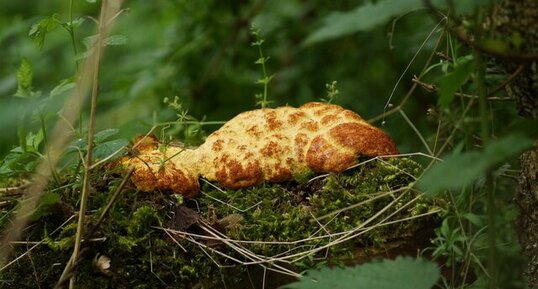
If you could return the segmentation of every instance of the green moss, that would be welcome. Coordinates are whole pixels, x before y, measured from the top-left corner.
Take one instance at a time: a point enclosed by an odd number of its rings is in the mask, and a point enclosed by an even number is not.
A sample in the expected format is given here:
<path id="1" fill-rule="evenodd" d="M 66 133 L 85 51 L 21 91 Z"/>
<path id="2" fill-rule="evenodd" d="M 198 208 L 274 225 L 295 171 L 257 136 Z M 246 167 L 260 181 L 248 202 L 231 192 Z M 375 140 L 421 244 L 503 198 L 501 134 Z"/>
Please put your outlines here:
<path id="1" fill-rule="evenodd" d="M 222 288 L 222 281 L 229 285 L 248 280 L 248 267 L 241 265 L 212 251 L 217 250 L 240 260 L 246 258 L 221 242 L 199 239 L 195 239 L 206 247 L 204 252 L 201 247 L 186 240 L 178 238 L 179 245 L 161 230 L 154 227 L 175 228 L 198 234 L 207 234 L 199 225 L 186 222 L 191 218 L 200 218 L 200 222 L 227 235 L 230 239 L 252 241 L 294 241 L 325 234 L 350 230 L 363 223 L 397 197 L 399 192 L 366 203 L 374 194 L 407 187 L 421 171 L 421 167 L 410 159 L 397 158 L 370 162 L 353 170 L 308 182 L 305 176 L 302 181 L 277 184 L 266 184 L 239 190 L 218 190 L 208 184 L 202 183 L 203 194 L 198 199 L 179 202 L 177 197 L 155 192 L 150 194 L 127 191 L 121 195 L 94 237 L 107 237 L 104 242 L 90 243 L 89 250 L 77 271 L 77 284 L 82 288 L 190 288 L 197 285 L 201 288 Z M 69 216 L 58 214 L 46 214 L 31 227 L 28 239 L 39 240 L 47 235 L 47 245 L 39 246 L 28 254 L 34 261 L 33 266 L 29 257 L 24 257 L 0 273 L 0 287 L 21 288 L 51 287 L 56 282 L 71 251 L 72 239 L 74 235 L 74 222 L 53 235 L 45 234 L 58 226 Z M 348 262 L 353 259 L 353 248 L 380 244 L 387 240 L 410 235 L 420 228 L 418 220 L 380 227 L 352 240 L 311 255 L 286 266 L 298 271 L 329 261 L 333 263 Z M 294 253 L 310 248 L 326 245 L 332 238 L 316 238 L 297 245 L 267 244 L 242 244 L 242 246 L 261 256 L 281 255 L 292 249 Z M 91 223 L 96 220 L 114 188 L 113 184 L 109 190 L 95 193 L 91 198 L 90 207 L 95 209 L 89 218 Z M 422 200 L 398 212 L 392 219 L 418 215 L 431 209 L 432 205 Z M 97 254 L 106 255 L 111 259 L 111 276 L 106 276 L 98 271 L 93 264 L 93 259 Z M 416 195 L 409 191 L 389 210 L 381 215 L 380 219 L 402 207 Z M 361 202 L 365 204 L 321 219 L 331 213 Z M 75 206 L 75 200 L 69 204 L 70 196 L 66 195 L 61 198 L 71 206 Z M 17 255 L 26 251 L 27 247 L 17 247 Z M 35 256 L 39 256 L 39 262 L 35 262 Z M 330 260 L 323 259 L 326 253 Z M 219 268 L 215 262 L 223 266 Z"/>

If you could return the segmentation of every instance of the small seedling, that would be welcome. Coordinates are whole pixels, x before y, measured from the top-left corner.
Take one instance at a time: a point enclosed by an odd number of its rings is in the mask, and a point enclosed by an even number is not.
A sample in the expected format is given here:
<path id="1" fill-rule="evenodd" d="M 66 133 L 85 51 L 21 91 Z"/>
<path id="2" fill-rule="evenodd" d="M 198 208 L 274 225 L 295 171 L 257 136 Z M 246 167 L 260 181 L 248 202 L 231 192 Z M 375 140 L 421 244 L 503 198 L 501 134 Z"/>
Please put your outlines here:
<path id="1" fill-rule="evenodd" d="M 339 95 L 339 91 L 337 88 L 337 81 L 333 81 L 330 83 L 326 83 L 325 86 L 327 90 L 327 96 L 328 97 L 320 99 L 324 102 L 329 103 L 329 104 L 333 102 L 335 98 Z"/>
<path id="2" fill-rule="evenodd" d="M 258 46 L 259 58 L 254 62 L 262 67 L 262 77 L 255 82 L 263 85 L 263 93 L 256 94 L 255 97 L 257 101 L 255 105 L 260 105 L 261 109 L 267 107 L 273 101 L 268 101 L 267 98 L 268 86 L 269 82 L 273 79 L 274 75 L 268 76 L 266 70 L 266 64 L 270 57 L 265 57 L 263 53 L 262 46 L 264 39 L 260 35 L 260 30 L 254 26 L 251 27 L 251 34 L 255 37 L 256 41 L 251 44 L 253 46 Z"/>

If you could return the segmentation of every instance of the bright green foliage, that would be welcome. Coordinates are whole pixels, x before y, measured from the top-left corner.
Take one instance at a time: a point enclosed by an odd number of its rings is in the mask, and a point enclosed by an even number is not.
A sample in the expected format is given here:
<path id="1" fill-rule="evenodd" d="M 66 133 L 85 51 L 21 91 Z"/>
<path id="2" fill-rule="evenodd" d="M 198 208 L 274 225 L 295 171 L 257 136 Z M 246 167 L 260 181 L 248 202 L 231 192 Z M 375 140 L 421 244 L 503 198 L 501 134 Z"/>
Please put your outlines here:
<path id="1" fill-rule="evenodd" d="M 446 158 L 446 160 L 438 164 L 420 179 L 418 185 L 423 191 L 430 193 L 434 193 L 449 189 L 457 189 L 470 184 L 483 176 L 488 171 L 495 169 L 505 162 L 520 154 L 531 147 L 533 142 L 530 138 L 517 134 L 512 134 L 493 142 L 485 147 L 483 151 L 472 151 L 456 155 Z"/>
<path id="2" fill-rule="evenodd" d="M 344 36 L 361 31 L 369 30 L 377 25 L 384 24 L 393 17 L 404 14 L 410 11 L 421 8 L 421 0 L 382 0 L 375 3 L 364 4 L 357 6 L 354 10 L 347 12 L 334 12 L 328 15 L 324 20 L 323 26 L 319 29 L 315 31 L 305 40 L 304 44 L 307 45 L 329 40 Z"/>
<path id="3" fill-rule="evenodd" d="M 14 96 L 25 98 L 32 98 L 40 96 L 40 92 L 34 92 L 32 85 L 32 68 L 30 62 L 26 59 L 23 58 L 20 65 L 16 75 L 17 83 L 17 90 Z"/>
<path id="4" fill-rule="evenodd" d="M 58 13 L 53 15 L 45 18 L 36 23 L 37 24 L 32 25 L 28 35 L 32 38 L 37 46 L 42 49 L 44 44 L 45 38 L 48 33 L 53 31 L 57 28 L 60 21 L 58 18 Z"/>
<path id="5" fill-rule="evenodd" d="M 126 148 L 129 143 L 128 141 L 122 138 L 116 138 L 117 134 L 119 133 L 119 129 L 106 129 L 95 133 L 94 139 L 94 149 L 92 157 L 93 157 L 94 161 L 97 161 L 110 156 L 114 153 L 116 153 L 122 148 Z M 80 152 L 84 153 L 87 148 L 87 140 L 83 137 L 72 142 L 67 148 L 63 162 L 66 164 L 71 164 L 79 160 L 79 154 Z"/>
<path id="6" fill-rule="evenodd" d="M 485 63 L 478 65 L 472 46 L 462 43 L 448 28 L 456 29 L 487 49 L 513 54 L 529 46 L 523 31 L 501 36 L 490 32 L 489 7 L 499 1 L 431 1 L 440 11 L 428 11 L 419 0 L 339 1 L 260 1 L 176 0 L 153 5 L 147 1 L 123 1 L 123 11 L 115 17 L 117 24 L 103 45 L 108 45 L 101 61 L 96 129 L 117 128 L 97 135 L 94 156 L 99 159 L 122 147 L 135 135 L 144 134 L 156 124 L 166 142 L 184 135 L 186 144 L 200 144 L 206 131 L 216 129 L 221 122 L 254 107 L 253 95 L 264 86 L 257 99 L 258 105 L 266 106 L 268 83 L 274 105 L 300 105 L 323 97 L 327 82 L 337 78 L 342 97 L 332 101 L 359 113 L 368 121 L 386 111 L 384 129 L 393 137 L 401 152 L 424 152 L 422 143 L 429 145 L 432 156 L 453 155 L 426 175 L 424 188 L 440 191 L 449 189 L 449 194 L 437 195 L 429 201 L 445 203 L 442 225 L 438 228 L 430 251 L 452 276 L 442 276 L 445 288 L 486 288 L 493 267 L 488 264 L 488 231 L 496 233 L 498 288 L 526 288 L 521 279 L 522 255 L 512 225 L 519 211 L 512 200 L 518 169 L 514 155 L 524 147 L 513 140 L 488 151 L 495 144 L 481 138 L 487 134 L 494 140 L 518 131 L 535 139 L 536 121 L 522 124 L 513 103 L 502 88 L 518 83 L 502 84 L 515 69 L 505 69 L 498 59 L 483 55 Z M 92 53 L 101 1 L 6 1 L 0 10 L 0 125 L 2 136 L 0 144 L 0 184 L 14 187 L 33 173 L 37 161 L 46 159 L 47 133 L 62 116 L 60 108 L 67 93 L 73 89 L 83 58 Z M 192 287 L 204 283 L 202 287 L 222 288 L 221 275 L 230 278 L 228 285 L 247 276 L 243 266 L 218 270 L 200 248 L 182 240 L 187 253 L 151 224 L 169 226 L 169 215 L 180 206 L 198 210 L 198 204 L 161 195 L 130 192 L 124 192 L 97 234 L 108 238 L 104 243 L 93 243 L 77 274 L 81 288 L 125 287 L 130 288 Z M 210 221 L 209 204 L 214 205 L 218 218 L 240 214 L 243 220 L 225 233 L 241 238 L 252 234 L 252 240 L 298 238 L 320 228 L 304 215 L 312 213 L 336 231 L 362 225 L 365 217 L 386 204 L 386 199 L 345 211 L 332 221 L 324 214 L 365 198 L 360 192 L 374 193 L 407 186 L 415 180 L 396 173 L 391 167 L 377 163 L 370 168 L 387 174 L 383 179 L 358 170 L 308 183 L 311 171 L 294 176 L 300 184 L 265 185 L 247 190 L 220 192 L 204 184 L 204 192 L 243 209 L 258 204 L 243 213 L 201 196 L 200 214 Z M 39 246 L 2 275 L 0 280 L 16 280 L 0 288 L 35 288 L 39 279 L 44 289 L 55 283 L 63 267 L 50 264 L 64 263 L 71 251 L 76 224 L 70 223 L 59 232 L 51 232 L 77 209 L 86 136 L 87 106 L 69 132 L 78 140 L 71 143 L 53 177 L 50 192 L 60 195 L 60 201 L 45 207 L 25 236 L 29 241 L 45 240 L 45 245 Z M 419 226 L 396 224 L 390 229 L 381 227 L 347 244 L 332 247 L 329 254 L 339 258 L 318 260 L 315 255 L 298 261 L 294 269 L 300 270 L 345 259 L 352 248 L 382 244 L 387 237 L 413 232 Z M 115 183 L 108 170 L 97 168 L 92 173 L 89 226 L 107 201 Z M 162 98 L 178 95 L 195 119 L 178 122 Z M 112 257 L 113 277 L 105 277 L 96 272 L 90 260 L 97 252 Z M 6 225 L 17 208 L 18 197 L 1 196 L 0 227 Z M 395 218 L 414 215 L 431 210 L 431 203 L 422 201 Z M 481 116 L 476 94 L 480 85 L 488 94 L 487 112 Z M 282 247 L 249 245 L 249 249 L 261 254 L 281 252 Z M 425 84 L 409 93 L 412 75 Z M 266 42 L 248 32 L 253 22 Z M 394 206 L 399 209 L 415 193 L 411 191 Z M 233 264 L 210 252 L 210 256 L 226 265 Z M 494 196 L 495 207 L 490 211 L 487 195 Z M 446 21 L 437 22 L 432 15 L 448 16 Z M 260 74 L 260 66 L 278 77 Z M 27 246 L 16 246 L 17 254 L 27 250 Z M 493 190 L 484 185 L 487 179 L 492 182 Z M 237 287 L 251 288 L 248 282 Z M 494 218 L 488 218 L 488 211 L 494 212 Z M 305 211 L 305 207 L 321 211 Z"/>
<path id="7" fill-rule="evenodd" d="M 370 289 L 430 289 L 436 282 L 439 278 L 440 273 L 437 264 L 423 259 L 414 259 L 407 257 L 400 257 L 394 260 L 386 260 L 364 264 L 359 266 L 343 268 L 331 268 L 325 267 L 319 270 L 310 270 L 306 272 L 306 276 L 296 282 L 282 287 L 289 289 Z"/>
<path id="8" fill-rule="evenodd" d="M 13 148 L 5 158 L 0 163 L 0 176 L 16 176 L 31 173 L 35 168 L 37 159 L 40 157 L 40 148 L 42 145 L 44 139 L 44 135 L 42 129 L 35 134 L 31 132 L 24 134 L 20 132 L 22 140 L 20 146 Z"/>

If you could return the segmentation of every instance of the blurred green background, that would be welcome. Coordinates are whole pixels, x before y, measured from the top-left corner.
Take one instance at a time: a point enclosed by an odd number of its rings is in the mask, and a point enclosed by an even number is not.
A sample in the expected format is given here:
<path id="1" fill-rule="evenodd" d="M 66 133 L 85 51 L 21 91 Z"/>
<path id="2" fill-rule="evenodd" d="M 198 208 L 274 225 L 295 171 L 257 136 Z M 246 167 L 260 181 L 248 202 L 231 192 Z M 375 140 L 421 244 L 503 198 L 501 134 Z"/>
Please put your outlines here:
<path id="1" fill-rule="evenodd" d="M 258 58 L 258 50 L 250 44 L 255 40 L 249 31 L 252 24 L 259 28 L 264 39 L 263 50 L 270 59 L 267 65 L 268 73 L 276 75 L 269 85 L 269 97 L 273 107 L 288 104 L 295 106 L 327 96 L 325 84 L 337 80 L 340 94 L 334 102 L 357 112 L 367 119 L 380 115 L 395 87 L 391 103 L 398 104 L 410 88 L 413 74 L 419 74 L 440 32 L 436 30 L 415 60 L 411 60 L 436 24 L 424 11 L 412 11 L 394 22 L 389 21 L 364 31 L 305 46 L 304 40 L 323 25 L 326 16 L 335 11 L 348 11 L 369 1 L 313 1 L 291 0 L 256 1 L 124 1 L 124 8 L 112 33 L 127 41 L 121 45 L 108 46 L 101 67 L 98 107 L 97 129 L 119 128 L 122 137 L 127 138 L 144 133 L 150 128 L 155 114 L 159 121 L 175 120 L 175 112 L 162 102 L 164 98 L 178 96 L 191 116 L 210 121 L 227 120 L 242 111 L 256 108 L 254 95 L 263 89 L 255 80 L 261 78 L 261 68 L 254 63 Z M 68 31 L 60 26 L 46 34 L 42 49 L 28 36 L 33 24 L 53 15 L 61 22 L 70 22 L 70 1 L 2 1 L 0 12 L 0 107 L 2 136 L 0 140 L 0 156 L 18 144 L 17 128 L 24 110 L 43 109 L 53 121 L 66 93 L 50 96 L 50 92 L 65 79 L 72 77 L 76 71 L 74 47 Z M 427 119 L 427 110 L 436 103 L 435 96 L 417 88 L 403 109 L 420 132 L 429 137 L 436 130 L 436 123 Z M 75 43 L 79 58 L 85 51 L 84 40 L 95 33 L 96 25 L 91 17 L 97 18 L 100 4 L 92 1 L 73 1 L 72 19 L 83 21 L 75 30 Z M 424 151 L 423 147 L 411 128 L 398 113 L 385 118 L 383 128 L 393 136 L 403 152 Z M 13 97 L 17 90 L 16 74 L 23 58 L 27 59 L 33 71 L 33 90 L 42 92 L 36 99 Z M 27 127 L 37 129 L 40 123 L 26 116 Z M 398 79 L 410 62 L 410 67 L 398 85 Z M 204 126 L 205 134 L 219 126 Z M 183 134 L 170 129 L 180 140 Z"/>

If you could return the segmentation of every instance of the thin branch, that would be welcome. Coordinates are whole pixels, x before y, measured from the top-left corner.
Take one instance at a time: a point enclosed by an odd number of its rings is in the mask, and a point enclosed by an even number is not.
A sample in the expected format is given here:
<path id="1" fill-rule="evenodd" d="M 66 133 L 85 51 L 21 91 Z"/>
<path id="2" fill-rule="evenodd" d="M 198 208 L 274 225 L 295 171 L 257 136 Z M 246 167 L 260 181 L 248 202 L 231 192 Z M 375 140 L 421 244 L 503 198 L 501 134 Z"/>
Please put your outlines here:
<path id="1" fill-rule="evenodd" d="M 421 86 L 424 89 L 429 92 L 437 92 L 438 90 L 437 86 L 433 84 L 427 83 L 420 81 L 415 75 L 412 80 L 412 82 L 417 84 Z M 490 101 L 513 101 L 514 99 L 510 97 L 503 97 L 489 96 L 487 99 Z M 454 95 L 471 99 L 478 99 L 478 96 L 476 95 L 461 93 L 456 92 Z"/>
<path id="2" fill-rule="evenodd" d="M 432 37 L 437 30 L 437 29 L 442 23 L 446 21 L 446 18 L 444 18 L 440 20 L 439 21 L 436 25 L 430 32 L 417 51 L 413 56 L 411 60 L 402 73 L 394 86 L 384 107 L 384 116 L 386 113 L 386 111 L 390 106 L 392 98 L 397 88 L 397 87 L 402 80 L 404 76 L 407 72 L 418 55 L 423 48 L 431 37 Z"/>
<path id="3" fill-rule="evenodd" d="M 398 106 L 386 111 L 385 108 L 383 113 L 375 117 L 368 120 L 369 123 L 373 123 L 380 120 L 384 121 L 386 117 L 396 112 L 398 107 L 402 108 L 418 86 L 417 84 L 413 84 L 406 94 L 400 102 Z M 441 42 L 444 34 L 444 30 L 437 39 L 433 49 L 423 67 L 421 72 L 421 76 L 427 69 L 430 65 L 431 61 L 433 60 L 434 54 Z M 418 53 L 429 39 L 431 33 L 437 29 L 438 25 L 436 25 L 432 31 L 426 38 L 423 42 L 420 48 L 417 52 Z M 390 98 L 387 102 L 387 104 L 390 104 Z M 387 106 L 388 109 L 388 105 Z"/>
<path id="4" fill-rule="evenodd" d="M 512 82 L 516 76 L 520 74 L 524 70 L 525 66 L 524 64 L 520 64 L 514 72 L 509 75 L 505 80 L 493 89 L 487 93 L 487 100 L 492 101 L 513 101 L 513 98 L 509 97 L 499 97 L 493 96 L 498 92 L 504 88 Z M 427 83 L 420 81 L 416 75 L 412 78 L 412 82 L 418 84 L 424 89 L 429 92 L 437 92 L 438 88 L 433 84 Z M 455 92 L 455 95 L 467 98 L 478 99 L 479 97 L 475 95 L 460 93 Z"/>

